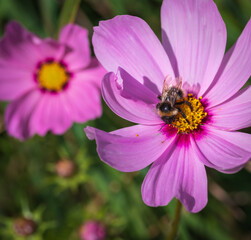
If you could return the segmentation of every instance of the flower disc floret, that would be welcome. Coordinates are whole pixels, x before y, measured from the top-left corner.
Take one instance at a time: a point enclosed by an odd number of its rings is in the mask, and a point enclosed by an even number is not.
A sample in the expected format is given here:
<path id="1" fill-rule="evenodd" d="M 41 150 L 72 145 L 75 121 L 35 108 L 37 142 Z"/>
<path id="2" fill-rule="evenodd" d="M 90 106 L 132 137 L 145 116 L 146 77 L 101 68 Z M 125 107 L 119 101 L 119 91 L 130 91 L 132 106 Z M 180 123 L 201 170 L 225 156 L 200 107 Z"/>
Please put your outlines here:
<path id="1" fill-rule="evenodd" d="M 182 115 L 180 111 L 171 125 L 176 128 L 178 129 L 178 133 L 189 133 L 196 129 L 203 123 L 203 119 L 207 116 L 207 111 L 206 113 L 204 107 L 202 104 L 200 100 L 202 99 L 201 97 L 198 99 L 193 96 L 193 94 L 189 94 L 181 101 L 184 101 L 184 103 L 180 105 L 179 106 L 179 107 L 186 116 L 186 120 Z M 190 106 L 185 102 L 189 102 L 191 105 L 191 109 Z"/>
<path id="2" fill-rule="evenodd" d="M 52 61 L 50 62 L 46 62 L 41 64 L 37 73 L 37 80 L 39 84 L 40 87 L 49 91 L 59 91 L 63 89 L 67 83 L 69 79 L 69 74 L 63 64 L 56 62 Z"/>

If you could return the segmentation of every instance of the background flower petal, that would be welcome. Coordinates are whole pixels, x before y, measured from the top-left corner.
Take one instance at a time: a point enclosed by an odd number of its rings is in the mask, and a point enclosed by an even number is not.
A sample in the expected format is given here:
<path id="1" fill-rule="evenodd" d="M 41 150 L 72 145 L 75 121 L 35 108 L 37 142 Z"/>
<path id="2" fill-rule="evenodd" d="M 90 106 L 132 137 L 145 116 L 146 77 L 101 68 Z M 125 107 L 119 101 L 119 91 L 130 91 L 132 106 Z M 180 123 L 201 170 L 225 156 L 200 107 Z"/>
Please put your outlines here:
<path id="1" fill-rule="evenodd" d="M 193 145 L 195 150 L 197 154 L 205 165 L 212 168 L 225 173 L 233 173 L 239 171 L 243 166 L 251 157 L 251 135 L 246 133 L 225 131 L 219 130 L 212 127 L 208 127 L 204 129 L 205 134 L 195 138 L 196 145 L 200 152 L 195 149 L 195 145 Z"/>
<path id="2" fill-rule="evenodd" d="M 146 22 L 141 19 L 140 18 L 126 15 L 122 15 L 106 21 L 100 21 L 99 26 L 94 28 L 93 43 L 95 54 L 100 62 L 105 67 L 107 71 L 116 72 L 118 67 L 122 68 L 140 82 L 149 81 L 153 82 L 161 93 L 164 79 L 167 75 L 174 76 L 173 71 L 168 58 L 160 42 Z"/>
<path id="3" fill-rule="evenodd" d="M 189 212 L 197 212 L 204 208 L 207 202 L 207 181 L 206 172 L 204 166 L 190 147 L 179 146 L 175 143 L 169 147 L 163 155 L 156 161 L 152 165 L 142 185 L 142 197 L 145 204 L 152 206 L 163 206 L 168 204 L 171 200 L 174 197 L 178 198 L 187 209 Z"/>
<path id="4" fill-rule="evenodd" d="M 108 133 L 95 128 L 89 127 L 85 128 L 85 132 L 87 136 L 90 140 L 96 140 L 97 147 L 97 151 L 99 155 L 100 159 L 112 167 L 120 171 L 126 172 L 137 171 L 144 168 L 150 164 L 154 161 L 164 152 L 167 147 L 172 141 L 175 136 L 166 137 L 168 136 L 166 134 L 162 134 L 159 130 L 161 125 L 153 126 L 136 125 L 131 127 L 121 129 Z"/>
<path id="5" fill-rule="evenodd" d="M 78 80 L 74 79 L 72 83 L 73 84 L 69 84 L 69 88 L 67 89 L 62 97 L 64 97 L 64 102 L 68 107 L 70 114 L 71 117 L 73 121 L 81 123 L 91 120 L 101 116 L 102 112 L 101 97 L 100 89 L 98 89 L 96 85 L 91 83 L 87 81 L 86 82 L 84 78 L 82 80 Z"/>
<path id="6" fill-rule="evenodd" d="M 35 91 L 31 90 L 10 103 L 7 108 L 6 110 L 5 117 L 5 123 L 8 134 L 17 138 L 21 140 L 24 140 L 30 137 L 34 134 L 33 127 L 33 126 L 30 121 L 30 120 L 37 105 L 41 96 L 41 94 L 39 91 Z"/>
<path id="7" fill-rule="evenodd" d="M 189 0 L 164 0 L 162 5 L 161 12 L 162 37 L 163 45 L 172 64 L 176 76 L 181 76 L 184 84 L 186 82 L 192 85 L 190 86 L 200 84 L 199 96 L 205 92 L 215 76 L 224 55 L 226 42 L 226 28 L 217 7 L 213 1 Z"/>
<path id="8" fill-rule="evenodd" d="M 216 76 L 212 85 L 211 85 L 209 90 L 204 97 L 206 97 L 211 107 L 219 104 L 223 102 L 231 97 L 238 92 L 240 88 L 244 85 L 249 78 L 251 74 L 251 49 L 250 45 L 251 39 L 251 21 L 250 19 L 245 28 L 235 44 L 232 47 L 225 55 L 218 72 Z"/>
<path id="9" fill-rule="evenodd" d="M 14 21 L 12 21 L 7 25 L 4 37 L 0 40 L 0 53 L 2 62 L 6 61 L 10 67 L 14 69 L 18 68 L 27 70 L 31 72 L 35 72 L 37 67 L 38 63 L 47 59 L 47 58 L 51 58 L 60 61 L 67 50 L 65 45 L 57 42 L 56 40 L 48 38 L 43 40 L 28 31 L 18 23 Z"/>
<path id="10" fill-rule="evenodd" d="M 101 82 L 106 72 L 106 71 L 98 61 L 95 57 L 93 57 L 90 62 L 88 66 L 84 69 L 80 71 L 74 72 L 74 81 L 83 81 L 91 83 L 95 85 L 99 88 L 101 88 Z"/>
<path id="11" fill-rule="evenodd" d="M 1 61 L 3 64 L 5 60 L 11 68 L 15 69 L 16 68 L 20 68 L 25 69 L 30 71 L 34 70 L 38 61 L 41 60 L 40 53 L 34 42 L 39 42 L 42 41 L 33 34 L 29 32 L 18 23 L 14 21 L 10 21 L 6 27 L 5 34 L 0 42 L 0 51 Z"/>
<path id="12" fill-rule="evenodd" d="M 105 101 L 112 111 L 121 117 L 132 122 L 137 123 L 152 125 L 153 124 L 159 124 L 163 123 L 163 122 L 158 115 L 156 109 L 156 105 L 158 101 L 157 95 L 136 80 L 125 71 L 122 69 L 118 69 L 117 77 L 114 73 L 107 73 L 102 82 L 102 94 Z"/>
<path id="13" fill-rule="evenodd" d="M 59 41 L 64 44 L 71 48 L 69 53 L 65 56 L 64 60 L 68 63 L 70 71 L 80 69 L 86 67 L 89 63 L 91 59 L 90 47 L 89 45 L 88 32 L 86 29 L 75 24 L 68 24 L 62 28 L 61 33 L 60 31 Z"/>
<path id="14" fill-rule="evenodd" d="M 13 68 L 13 67 L 9 65 L 7 61 L 2 61 L 2 59 L 0 59 L 0 100 L 13 100 L 27 92 L 31 89 L 37 86 L 36 82 L 34 80 L 33 74 L 30 72 L 21 68 Z"/>
<path id="15" fill-rule="evenodd" d="M 35 133 L 44 136 L 48 131 L 52 131 L 52 133 L 57 134 L 63 134 L 67 129 L 71 127 L 72 123 L 72 119 L 71 110 L 65 97 L 63 92 L 59 93 L 44 92 L 41 97 L 39 102 L 35 110 L 31 119 L 31 123 L 34 127 Z"/>
<path id="16" fill-rule="evenodd" d="M 209 111 L 210 116 L 211 114 L 210 121 L 210 125 L 212 125 L 223 130 L 231 131 L 249 127 L 251 126 L 251 91 L 251 87 L 247 87 L 234 96 L 226 102 L 222 104 L 212 108 Z"/>
<path id="17" fill-rule="evenodd" d="M 40 62 L 43 61 L 50 59 L 54 60 L 55 61 L 61 61 L 68 50 L 67 51 L 67 46 L 63 44 L 56 41 L 56 40 L 49 38 L 45 38 L 47 39 L 39 40 L 36 42 L 35 42 L 37 49 L 37 50 L 39 53 Z M 67 68 L 69 67 L 67 64 Z"/>

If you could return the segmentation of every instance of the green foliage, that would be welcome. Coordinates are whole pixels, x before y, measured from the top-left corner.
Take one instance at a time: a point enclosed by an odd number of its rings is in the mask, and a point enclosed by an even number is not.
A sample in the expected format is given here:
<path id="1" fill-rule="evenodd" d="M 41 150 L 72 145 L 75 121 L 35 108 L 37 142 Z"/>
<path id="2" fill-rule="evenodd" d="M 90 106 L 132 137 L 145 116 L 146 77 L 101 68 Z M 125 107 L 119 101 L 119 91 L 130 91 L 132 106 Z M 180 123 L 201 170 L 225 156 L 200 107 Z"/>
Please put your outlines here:
<path id="1" fill-rule="evenodd" d="M 175 200 L 165 207 L 151 208 L 145 205 L 141 198 L 141 184 L 146 173 L 147 169 L 134 173 L 121 173 L 111 168 L 100 161 L 97 155 L 95 143 L 88 141 L 82 129 L 88 124 L 104 130 L 111 131 L 131 124 L 115 116 L 104 103 L 103 116 L 99 119 L 83 124 L 76 124 L 63 136 L 55 136 L 49 133 L 44 138 L 37 136 L 25 142 L 21 142 L 8 136 L 3 125 L 3 115 L 6 104 L 1 103 L 0 108 L 0 225 L 0 239 L 7 240 L 38 240 L 42 239 L 51 240 L 77 240 L 79 228 L 84 221 L 93 219 L 103 222 L 107 229 L 108 239 L 117 240 L 165 239 L 170 228 L 170 223 L 173 217 L 175 208 Z M 207 207 L 197 214 L 187 213 L 183 208 L 178 238 L 182 240 L 192 240 L 196 239 L 211 240 L 251 239 L 251 213 L 250 164 L 249 167 L 234 175 L 228 176 L 212 170 L 208 170 L 209 180 L 209 201 Z M 0 0 L 0 31 L 3 35 L 5 24 L 11 20 L 17 20 L 30 30 L 42 37 L 55 36 L 63 1 L 51 0 Z M 97 24 L 99 20 L 111 18 L 118 14 L 130 14 L 139 16 L 146 20 L 160 38 L 160 12 L 161 0 L 83 0 L 77 15 L 76 22 L 92 31 L 92 26 Z M 216 2 L 228 29 L 228 48 L 235 42 L 250 17 L 251 5 L 249 0 L 217 0 Z M 28 238 L 19 237 L 13 230 L 13 220 L 21 216 L 30 217 L 37 223 L 38 227 L 34 235 Z M 77 172 L 70 178 L 62 178 L 55 173 L 55 163 L 61 159 L 70 159 L 77 165 Z"/>

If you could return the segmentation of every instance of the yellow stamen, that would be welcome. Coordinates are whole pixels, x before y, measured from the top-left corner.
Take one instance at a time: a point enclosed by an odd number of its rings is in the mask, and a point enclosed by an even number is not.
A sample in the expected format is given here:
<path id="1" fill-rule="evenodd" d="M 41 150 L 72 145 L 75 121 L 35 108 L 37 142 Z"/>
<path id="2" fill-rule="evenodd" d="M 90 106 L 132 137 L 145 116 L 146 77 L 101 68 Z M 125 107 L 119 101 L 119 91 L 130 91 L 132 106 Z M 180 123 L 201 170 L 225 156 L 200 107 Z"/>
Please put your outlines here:
<path id="1" fill-rule="evenodd" d="M 37 79 L 41 88 L 51 91 L 60 91 L 65 85 L 68 81 L 69 79 L 69 75 L 66 70 L 64 66 L 57 62 L 46 62 L 48 63 L 43 63 L 38 71 L 37 75 Z"/>
<path id="2" fill-rule="evenodd" d="M 192 107 L 192 111 L 188 104 L 184 102 L 184 103 L 178 106 L 182 110 L 186 117 L 186 119 L 184 118 L 180 112 L 178 114 L 175 119 L 172 123 L 171 125 L 176 128 L 178 129 L 178 133 L 189 133 L 198 128 L 199 125 L 201 125 L 203 118 L 207 117 L 207 112 L 204 111 L 204 108 L 200 101 L 201 97 L 197 99 L 192 95 L 194 94 L 187 94 L 189 95 L 182 100 L 183 101 L 184 100 L 190 103 Z M 187 118 L 188 122 L 186 120 Z"/>

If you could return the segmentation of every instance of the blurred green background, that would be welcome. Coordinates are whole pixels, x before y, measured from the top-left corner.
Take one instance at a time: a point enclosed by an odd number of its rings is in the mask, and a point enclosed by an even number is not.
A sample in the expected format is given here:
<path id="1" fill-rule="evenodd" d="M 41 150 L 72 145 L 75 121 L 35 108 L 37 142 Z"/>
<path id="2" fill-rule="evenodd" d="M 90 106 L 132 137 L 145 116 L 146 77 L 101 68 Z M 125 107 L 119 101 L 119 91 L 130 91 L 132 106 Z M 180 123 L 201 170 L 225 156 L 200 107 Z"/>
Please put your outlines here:
<path id="1" fill-rule="evenodd" d="M 26 142 L 21 142 L 7 135 L 3 122 L 3 114 L 7 103 L 0 103 L 0 110 L 0 240 L 40 239 L 51 240 L 77 240 L 79 228 L 83 222 L 94 219 L 103 223 L 107 230 L 107 239 L 122 240 L 166 239 L 175 208 L 175 200 L 165 207 L 151 208 L 143 204 L 141 197 L 141 184 L 148 169 L 133 173 L 121 173 L 102 163 L 97 156 L 95 143 L 88 141 L 83 132 L 84 126 L 89 125 L 108 131 L 131 125 L 113 114 L 103 102 L 103 116 L 99 119 L 83 124 L 75 124 L 64 136 L 55 136 L 49 133 L 44 138 L 36 136 Z M 242 171 L 233 175 L 225 175 L 211 169 L 207 169 L 209 184 L 209 200 L 207 205 L 199 214 L 191 214 L 182 209 L 182 217 L 180 225 L 178 239 L 187 240 L 201 239 L 206 240 L 225 240 L 240 239 L 247 240 L 251 239 L 251 164 L 249 163 Z M 31 31 L 42 37 L 55 36 L 60 12 L 64 1 L 56 0 L 0 0 L 0 35 L 4 34 L 4 26 L 11 20 L 17 20 Z M 119 14 L 129 14 L 139 16 L 146 21 L 160 38 L 160 7 L 163 0 L 82 0 L 76 19 L 77 23 L 89 29 L 91 39 L 93 26 L 97 25 L 100 20 L 111 18 Z M 251 15 L 251 0 L 218 0 L 215 1 L 226 24 L 228 32 L 227 49 L 235 42 Z M 25 238 L 18 236 L 13 229 L 13 221 L 21 216 L 34 219 L 37 225 L 37 230 L 32 236 Z M 61 159 L 68 159 L 73 161 L 76 167 L 76 171 L 72 177 L 64 178 L 57 175 L 54 165 Z"/>

